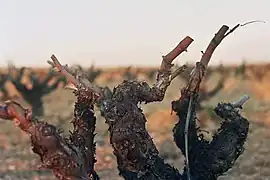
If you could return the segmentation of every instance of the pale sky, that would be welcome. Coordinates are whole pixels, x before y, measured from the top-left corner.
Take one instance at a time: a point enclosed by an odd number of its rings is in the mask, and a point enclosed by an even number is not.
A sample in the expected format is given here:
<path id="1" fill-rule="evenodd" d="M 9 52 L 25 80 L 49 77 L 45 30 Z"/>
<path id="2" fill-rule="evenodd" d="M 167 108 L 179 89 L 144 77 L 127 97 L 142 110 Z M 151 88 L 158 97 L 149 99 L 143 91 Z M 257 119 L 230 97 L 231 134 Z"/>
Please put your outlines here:
<path id="1" fill-rule="evenodd" d="M 7 60 L 12 60 L 17 66 L 47 66 L 46 62 L 53 52 L 62 63 L 69 64 L 77 63 L 83 65 L 91 65 L 92 61 L 97 65 L 115 66 L 124 65 L 160 65 L 161 56 L 165 54 L 187 35 L 191 36 L 195 40 L 188 49 L 188 52 L 176 59 L 179 64 L 198 61 L 201 56 L 200 51 L 205 49 L 215 32 L 224 24 L 231 26 L 253 20 L 263 20 L 268 23 L 256 23 L 239 29 L 231 35 L 219 46 L 212 59 L 212 64 L 220 63 L 233 63 L 240 62 L 243 58 L 254 61 L 270 61 L 270 0 L 228 0 L 224 1 L 218 0 L 121 0 L 41 0 L 1 0 L 0 13 L 1 28 L 0 33 L 0 65 L 6 65 Z"/>

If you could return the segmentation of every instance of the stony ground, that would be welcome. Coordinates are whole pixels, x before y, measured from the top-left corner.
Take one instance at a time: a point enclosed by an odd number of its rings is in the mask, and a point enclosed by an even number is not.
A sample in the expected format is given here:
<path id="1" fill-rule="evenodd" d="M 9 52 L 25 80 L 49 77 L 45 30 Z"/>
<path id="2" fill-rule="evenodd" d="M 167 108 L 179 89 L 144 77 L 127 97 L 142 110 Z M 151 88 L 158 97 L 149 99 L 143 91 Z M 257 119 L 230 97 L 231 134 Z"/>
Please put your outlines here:
<path id="1" fill-rule="evenodd" d="M 231 79 L 227 83 L 225 88 L 215 97 L 203 104 L 206 106 L 213 106 L 219 101 L 228 101 L 236 99 L 243 93 L 251 95 L 251 99 L 245 106 L 243 113 L 251 122 L 250 132 L 246 146 L 246 151 L 237 161 L 232 169 L 220 179 L 235 180 L 265 180 L 270 179 L 270 140 L 269 142 L 270 132 L 268 126 L 268 112 L 270 108 L 270 104 L 255 96 L 250 89 L 250 83 L 243 81 L 235 81 Z M 28 137 L 10 122 L 0 121 L 0 179 L 7 180 L 51 180 L 55 179 L 51 172 L 38 168 L 39 162 L 39 158 L 32 153 L 29 142 Z M 165 160 L 181 170 L 183 165 L 183 158 L 179 151 L 172 142 L 172 135 L 171 130 L 176 120 L 174 115 L 170 116 L 170 102 L 179 96 L 179 90 L 182 85 L 180 80 L 176 80 L 169 89 L 165 100 L 161 103 L 150 104 L 143 107 L 148 119 L 148 128 L 158 147 L 162 156 Z M 46 116 L 40 119 L 54 124 L 66 130 L 71 128 L 69 121 L 72 117 L 72 111 L 74 102 L 74 98 L 71 92 L 60 89 L 45 97 L 44 99 L 46 111 Z M 98 134 L 96 138 L 97 144 L 97 158 L 98 162 L 96 168 L 102 179 L 116 180 L 121 179 L 118 175 L 116 167 L 115 160 L 108 142 L 108 138 L 107 127 L 104 123 L 104 119 L 97 113 L 98 120 L 97 129 Z M 214 77 L 211 84 L 218 78 Z M 108 84 L 112 87 L 115 83 Z"/>

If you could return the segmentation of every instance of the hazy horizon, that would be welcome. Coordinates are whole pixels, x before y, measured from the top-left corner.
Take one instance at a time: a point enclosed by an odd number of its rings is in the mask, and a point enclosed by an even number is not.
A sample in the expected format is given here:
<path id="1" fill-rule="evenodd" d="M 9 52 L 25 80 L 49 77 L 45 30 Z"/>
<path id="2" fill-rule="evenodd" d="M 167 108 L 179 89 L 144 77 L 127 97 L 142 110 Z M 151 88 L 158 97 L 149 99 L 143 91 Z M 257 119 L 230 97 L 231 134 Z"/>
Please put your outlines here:
<path id="1" fill-rule="evenodd" d="M 233 64 L 240 63 L 244 58 L 248 62 L 270 62 L 270 21 L 269 0 L 250 1 L 238 0 L 216 1 L 212 0 L 198 1 L 192 1 L 172 0 L 168 1 L 156 0 L 141 1 L 143 0 L 131 1 L 117 0 L 111 1 L 107 0 L 91 1 L 82 0 L 77 2 L 64 0 L 52 1 L 53 0 L 41 1 L 27 0 L 23 1 L 15 0 L 4 1 L 0 9 L 0 20 L 2 25 L 0 33 L 0 66 L 5 66 L 9 59 L 18 66 L 47 66 L 46 62 L 52 54 L 56 55 L 63 64 L 79 64 L 88 66 L 94 63 L 99 66 L 123 66 L 128 65 L 151 66 L 160 64 L 161 56 L 166 54 L 187 35 L 192 37 L 194 41 L 188 49 L 187 53 L 182 54 L 177 60 L 178 65 L 187 62 L 193 63 L 201 58 L 201 51 L 205 49 L 215 32 L 224 24 L 232 27 L 239 23 L 243 23 L 254 20 L 262 20 L 268 22 L 253 24 L 240 28 L 226 38 L 217 49 L 210 64 L 217 64 L 221 61 L 225 64 Z"/>

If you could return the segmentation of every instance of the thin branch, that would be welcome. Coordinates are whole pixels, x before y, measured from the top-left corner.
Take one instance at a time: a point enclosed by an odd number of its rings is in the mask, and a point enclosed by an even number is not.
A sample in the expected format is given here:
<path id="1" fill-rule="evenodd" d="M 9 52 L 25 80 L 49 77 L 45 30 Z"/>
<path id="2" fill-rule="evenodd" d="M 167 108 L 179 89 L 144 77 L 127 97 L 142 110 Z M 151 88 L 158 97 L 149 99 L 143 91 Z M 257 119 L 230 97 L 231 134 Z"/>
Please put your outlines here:
<path id="1" fill-rule="evenodd" d="M 194 41 L 191 37 L 187 36 L 171 51 L 168 54 L 164 56 L 162 56 L 163 59 L 160 67 L 158 71 L 157 76 L 156 83 L 154 84 L 154 88 L 158 89 L 161 93 L 158 93 L 163 97 L 159 98 L 162 100 L 164 96 L 165 92 L 167 88 L 170 84 L 173 79 L 181 73 L 185 71 L 187 67 L 184 65 L 182 66 L 172 73 L 171 74 L 171 69 L 173 66 L 173 64 L 171 64 L 175 58 L 185 51 L 187 51 L 188 46 Z"/>
<path id="2" fill-rule="evenodd" d="M 178 75 L 186 70 L 186 66 L 185 65 L 179 68 L 175 71 L 171 73 L 171 69 L 173 66 L 172 62 L 175 58 L 182 53 L 185 52 L 188 47 L 193 41 L 192 37 L 187 36 L 170 52 L 167 55 L 163 56 L 163 59 L 157 74 L 157 76 L 155 84 L 151 87 L 145 82 L 140 83 L 136 81 L 129 82 L 131 86 L 132 82 L 134 86 L 138 86 L 136 88 L 136 93 L 135 97 L 137 97 L 136 101 L 134 98 L 134 101 L 148 103 L 156 101 L 161 101 L 164 99 L 165 93 L 172 80 Z"/>
<path id="3" fill-rule="evenodd" d="M 166 79 L 171 75 L 170 71 L 173 66 L 173 64 L 171 64 L 175 58 L 185 51 L 187 51 L 187 49 L 192 42 L 194 41 L 191 37 L 187 36 L 171 51 L 166 55 L 161 57 L 163 58 L 163 59 L 160 67 L 158 71 L 157 77 L 157 81 L 156 86 L 158 87 L 165 82 L 162 81 L 166 81 Z M 166 83 L 168 83 L 167 81 Z"/>
<path id="4" fill-rule="evenodd" d="M 86 77 L 82 77 L 77 73 L 76 77 L 73 76 L 72 73 L 73 72 L 67 65 L 63 66 L 56 57 L 57 56 L 53 55 L 51 57 L 52 61 L 47 61 L 47 63 L 51 65 L 54 68 L 67 79 L 68 85 L 67 84 L 66 88 L 72 89 L 76 91 L 78 90 L 78 87 L 83 86 L 90 91 L 92 91 L 95 98 L 93 99 L 100 98 L 101 98 L 102 94 L 100 91 L 100 88 L 94 84 L 91 83 Z M 81 75 L 85 75 L 81 72 L 78 72 L 83 74 Z"/>
<path id="5" fill-rule="evenodd" d="M 191 92 L 198 92 L 199 90 L 199 85 L 205 73 L 205 71 L 212 56 L 214 52 L 217 47 L 222 41 L 222 40 L 237 29 L 238 27 L 243 26 L 254 22 L 250 22 L 242 25 L 240 24 L 236 25 L 235 27 L 230 30 L 229 31 L 229 27 L 227 25 L 223 25 L 215 35 L 213 39 L 210 42 L 208 46 L 203 54 L 199 63 L 199 65 L 198 63 L 193 71 L 192 70 L 193 74 L 192 77 L 191 77 L 187 87 L 187 90 Z"/>
<path id="6" fill-rule="evenodd" d="M 267 23 L 265 21 L 257 20 L 253 20 L 255 21 L 250 21 L 242 24 L 238 24 L 235 26 L 225 34 L 224 38 L 235 31 L 237 28 L 245 26 L 250 24 L 257 23 Z"/>
<path id="7" fill-rule="evenodd" d="M 249 98 L 249 96 L 247 95 L 242 96 L 239 100 L 238 100 L 231 103 L 234 108 L 243 108 L 241 107 L 245 104 L 243 103 L 246 103 Z"/>
<path id="8" fill-rule="evenodd" d="M 184 64 L 183 66 L 181 66 L 178 68 L 173 72 L 172 72 L 170 80 L 171 81 L 186 70 L 187 68 L 186 64 L 185 66 Z"/>
<path id="9" fill-rule="evenodd" d="M 249 24 L 251 24 L 257 22 L 261 22 L 266 23 L 263 21 L 252 21 L 242 24 L 238 24 L 235 26 L 230 30 L 229 31 L 229 27 L 225 25 L 223 25 L 220 29 L 215 35 L 215 36 L 211 41 L 205 52 L 204 51 L 202 58 L 201 57 L 201 62 L 206 68 L 208 64 L 214 51 L 219 44 L 220 44 L 222 40 L 230 34 L 234 32 L 237 28 L 245 26 Z"/>
<path id="10" fill-rule="evenodd" d="M 58 72 L 62 74 L 62 75 L 66 77 L 68 82 L 71 83 L 76 86 L 79 85 L 79 81 L 73 76 L 71 74 L 72 71 L 69 69 L 67 65 L 65 66 L 61 65 L 61 64 L 54 54 L 51 57 L 52 61 L 47 61 L 48 63 L 49 64 L 54 68 L 58 70 Z"/>
<path id="11" fill-rule="evenodd" d="M 192 106 L 193 100 L 193 96 L 191 96 L 189 102 L 188 111 L 186 119 L 185 128 L 184 135 L 185 133 L 185 150 L 186 164 L 187 170 L 188 172 L 187 171 L 188 180 L 191 180 L 190 173 L 189 162 L 188 143 L 188 136 L 189 124 L 191 116 Z"/>

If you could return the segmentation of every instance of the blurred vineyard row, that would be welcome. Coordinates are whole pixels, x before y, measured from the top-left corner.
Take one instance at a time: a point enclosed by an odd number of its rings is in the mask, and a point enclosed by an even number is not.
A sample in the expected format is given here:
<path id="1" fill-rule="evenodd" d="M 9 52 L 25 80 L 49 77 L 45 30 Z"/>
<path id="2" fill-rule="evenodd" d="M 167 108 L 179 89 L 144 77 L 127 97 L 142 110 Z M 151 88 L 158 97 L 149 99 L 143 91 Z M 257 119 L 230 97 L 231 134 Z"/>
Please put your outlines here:
<path id="1" fill-rule="evenodd" d="M 30 108 L 32 107 L 33 114 L 37 116 L 44 116 L 45 107 L 43 98 L 60 88 L 61 90 L 66 84 L 66 79 L 50 68 L 34 68 L 26 67 L 18 68 L 13 65 L 9 64 L 7 68 L 0 68 L 0 101 L 11 100 L 19 101 L 25 103 Z M 243 63 L 238 66 L 225 66 L 221 64 L 218 66 L 210 66 L 202 84 L 201 87 L 198 110 L 208 109 L 208 107 L 202 106 L 203 102 L 207 102 L 216 96 L 220 91 L 228 93 L 239 86 L 244 86 L 250 90 L 248 91 L 253 93 L 258 101 L 266 101 L 270 100 L 270 94 L 268 90 L 270 86 L 268 80 L 270 67 L 270 63 L 264 64 L 247 64 Z M 154 67 L 148 67 L 141 68 L 129 66 L 130 67 L 108 68 L 98 68 L 92 65 L 90 68 L 84 68 L 79 65 L 73 65 L 72 68 L 74 73 L 83 72 L 91 82 L 93 82 L 110 94 L 114 86 L 120 83 L 124 80 L 133 80 L 135 79 L 144 80 L 150 83 L 154 82 L 158 69 Z M 190 74 L 194 66 L 187 64 L 188 68 L 185 73 L 183 73 L 177 78 L 181 83 L 179 84 L 186 84 Z M 177 97 L 180 93 L 176 93 L 173 97 Z M 246 93 L 244 90 L 239 93 Z M 213 78 L 217 79 L 214 83 Z M 175 68 L 179 67 L 175 64 Z M 244 85 L 242 82 L 246 82 Z M 209 109 L 212 109 L 212 105 Z"/>
<path id="2" fill-rule="evenodd" d="M 19 86 L 25 85 L 27 89 L 34 93 L 41 90 L 39 88 L 48 89 L 44 91 L 44 95 L 49 93 L 65 84 L 65 79 L 59 76 L 48 68 L 32 68 L 28 67 L 18 68 L 14 66 L 10 66 L 7 68 L 0 68 L 0 92 L 1 94 L 0 99 L 5 100 L 11 98 L 24 98 L 31 106 L 32 102 L 27 101 L 25 94 L 30 92 Z M 221 65 L 217 67 L 210 66 L 205 80 L 213 75 L 213 74 L 222 76 L 221 79 L 222 88 L 230 86 L 233 81 L 246 80 L 250 81 L 250 88 L 253 89 L 259 99 L 264 100 L 270 99 L 270 94 L 267 93 L 267 89 L 270 66 L 270 63 L 262 64 L 247 64 L 243 63 L 238 66 L 225 66 Z M 156 67 L 140 67 L 140 68 L 129 66 L 130 67 L 112 68 L 97 68 L 93 66 L 89 68 L 83 68 L 78 65 L 73 65 L 74 69 L 82 71 L 85 73 L 90 81 L 102 86 L 112 82 L 117 82 L 119 81 L 136 79 L 149 81 L 153 81 L 158 70 Z M 189 74 L 194 67 L 188 64 L 188 70 L 178 77 L 186 82 Z M 260 84 L 260 87 L 256 86 Z M 50 85 L 52 89 L 49 89 Z"/>

